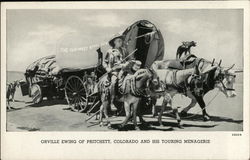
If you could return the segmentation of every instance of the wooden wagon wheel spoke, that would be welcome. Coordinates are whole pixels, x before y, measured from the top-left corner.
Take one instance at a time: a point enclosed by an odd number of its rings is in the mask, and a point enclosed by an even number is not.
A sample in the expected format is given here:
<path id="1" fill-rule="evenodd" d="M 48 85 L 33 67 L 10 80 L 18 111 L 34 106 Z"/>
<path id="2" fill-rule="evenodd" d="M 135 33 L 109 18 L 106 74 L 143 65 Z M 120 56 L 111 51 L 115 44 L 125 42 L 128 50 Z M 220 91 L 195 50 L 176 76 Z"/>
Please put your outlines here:
<path id="1" fill-rule="evenodd" d="M 82 82 L 77 81 L 76 83 L 76 87 L 79 92 L 79 89 L 81 89 L 81 84 L 80 83 Z"/>
<path id="2" fill-rule="evenodd" d="M 74 91 L 74 87 L 72 87 L 72 86 L 69 82 L 67 86 L 66 85 L 67 88 L 71 87 L 72 91 Z"/>
<path id="3" fill-rule="evenodd" d="M 65 95 L 66 99 L 72 110 L 78 112 L 82 112 L 87 108 L 88 104 L 88 99 L 85 86 L 83 81 L 82 81 L 80 77 L 76 76 L 70 76 L 67 80 L 65 84 Z"/>
<path id="4" fill-rule="evenodd" d="M 77 105 L 76 99 L 75 98 L 73 105 L 75 110 L 78 110 Z"/>
<path id="5" fill-rule="evenodd" d="M 75 79 L 74 84 L 76 91 L 78 90 L 78 81 L 76 80 Z"/>
<path id="6" fill-rule="evenodd" d="M 80 90 L 85 92 L 80 92 L 79 90 L 79 95 L 83 96 L 83 98 L 84 96 L 86 100 L 88 97 L 88 95 L 86 87 L 85 86 Z"/>
<path id="7" fill-rule="evenodd" d="M 88 96 L 86 93 L 81 93 L 81 92 L 78 94 L 85 98 L 89 97 Z"/>
<path id="8" fill-rule="evenodd" d="M 33 103 L 36 104 L 40 103 L 43 99 L 43 95 L 41 87 L 37 84 L 33 84 L 31 87 L 31 95 Z"/>
<path id="9" fill-rule="evenodd" d="M 71 105 L 75 104 L 76 99 L 72 98 L 69 105 Z"/>
<path id="10" fill-rule="evenodd" d="M 71 91 L 71 92 L 75 92 L 67 86 L 65 88 Z"/>
<path id="11" fill-rule="evenodd" d="M 73 84 L 76 91 L 77 89 L 77 81 L 75 80 L 73 80 Z"/>
<path id="12" fill-rule="evenodd" d="M 86 87 L 83 88 L 78 91 L 79 92 L 86 90 Z"/>
<path id="13" fill-rule="evenodd" d="M 83 109 L 84 105 L 82 105 L 81 100 L 82 99 L 78 98 L 78 103 L 79 111 L 82 111 L 84 108 Z"/>
<path id="14" fill-rule="evenodd" d="M 84 110 L 85 105 L 86 105 L 81 99 L 80 97 L 79 100 L 79 107 L 82 109 L 80 110 Z"/>
<path id="15" fill-rule="evenodd" d="M 71 81 L 70 85 L 73 86 L 74 91 L 76 91 L 77 87 L 76 86 L 76 80 L 75 79 L 71 79 Z"/>
<path id="16" fill-rule="evenodd" d="M 78 111 L 79 113 L 81 109 L 79 104 L 79 100 L 80 99 L 76 98 L 75 106 Z"/>
<path id="17" fill-rule="evenodd" d="M 86 98 L 82 97 L 80 98 L 83 99 L 86 103 L 87 99 Z"/>

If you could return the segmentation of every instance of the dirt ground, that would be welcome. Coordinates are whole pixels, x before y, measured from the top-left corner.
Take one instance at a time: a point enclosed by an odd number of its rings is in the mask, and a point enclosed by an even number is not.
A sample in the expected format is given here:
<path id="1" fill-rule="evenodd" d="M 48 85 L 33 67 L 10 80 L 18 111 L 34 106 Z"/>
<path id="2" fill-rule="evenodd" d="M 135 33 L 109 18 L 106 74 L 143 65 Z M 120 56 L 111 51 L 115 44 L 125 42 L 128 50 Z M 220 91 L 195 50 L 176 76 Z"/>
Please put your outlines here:
<path id="1" fill-rule="evenodd" d="M 32 105 L 31 98 L 27 96 L 22 97 L 20 89 L 18 87 L 15 97 L 16 102 L 11 102 L 11 106 L 16 109 L 7 112 L 7 131 L 119 131 L 118 126 L 124 119 L 124 116 L 112 117 L 110 119 L 112 125 L 112 129 L 108 129 L 107 127 L 100 127 L 95 117 L 86 123 L 85 120 L 89 117 L 84 113 L 79 113 L 68 110 L 68 106 L 65 100 L 54 100 L 48 101 L 44 100 L 39 106 Z M 191 109 L 189 113 L 190 118 L 182 118 L 183 128 L 178 128 L 176 120 L 166 113 L 163 118 L 164 127 L 160 127 L 157 121 L 157 117 L 153 118 L 152 115 L 145 115 L 143 116 L 148 125 L 141 125 L 139 122 L 139 126 L 142 131 L 239 131 L 243 130 L 243 94 L 242 75 L 237 77 L 237 83 L 235 86 L 237 96 L 233 98 L 227 98 L 221 93 L 210 103 L 208 102 L 217 94 L 217 90 L 208 93 L 205 97 L 205 101 L 208 105 L 207 110 L 211 117 L 211 121 L 204 122 L 201 117 L 201 110 L 198 105 Z M 190 103 L 190 100 L 184 96 L 177 95 L 174 100 L 176 105 L 180 106 L 182 108 Z M 12 72 L 14 73 L 8 73 L 8 82 L 22 78 L 22 74 Z M 123 131 L 132 131 L 133 129 L 132 123 L 129 123 Z M 157 105 L 161 105 L 161 100 L 159 100 Z"/>

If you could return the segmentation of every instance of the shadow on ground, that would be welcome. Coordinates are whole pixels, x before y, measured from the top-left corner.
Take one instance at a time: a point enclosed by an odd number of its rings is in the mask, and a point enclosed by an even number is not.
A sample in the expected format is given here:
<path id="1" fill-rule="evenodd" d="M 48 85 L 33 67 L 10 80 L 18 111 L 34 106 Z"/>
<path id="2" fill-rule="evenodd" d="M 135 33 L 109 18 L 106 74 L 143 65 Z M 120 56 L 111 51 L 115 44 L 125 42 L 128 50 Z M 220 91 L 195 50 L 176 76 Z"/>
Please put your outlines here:
<path id="1" fill-rule="evenodd" d="M 167 126 L 164 128 L 158 128 L 154 126 L 150 125 L 152 124 L 148 122 L 145 124 L 140 124 L 138 125 L 139 129 L 143 131 L 144 130 L 149 130 L 153 131 L 151 130 L 166 131 L 171 131 L 175 130 L 171 127 L 167 127 Z M 133 124 L 129 124 L 125 125 L 122 129 L 120 126 L 120 124 L 112 124 L 111 127 L 113 129 L 115 129 L 119 131 L 128 131 L 135 130 L 135 128 Z"/>
<path id="2" fill-rule="evenodd" d="M 23 127 L 17 127 L 18 129 L 30 131 L 40 131 L 40 129 L 39 128 L 35 128 Z"/>
<path id="3" fill-rule="evenodd" d="M 67 104 L 66 100 L 60 100 L 56 99 L 54 100 L 45 100 L 40 103 L 36 104 L 31 104 L 27 106 L 31 107 L 43 107 L 56 105 L 61 104 Z M 31 102 L 25 102 L 28 103 L 33 103 Z"/>
<path id="4" fill-rule="evenodd" d="M 26 101 L 15 100 L 14 104 L 15 103 L 17 102 L 19 103 L 30 104 L 20 108 L 13 107 L 11 104 L 11 109 L 9 110 L 7 110 L 7 112 L 11 112 L 25 109 L 32 108 L 36 108 L 43 107 L 52 106 L 60 104 L 66 105 L 67 104 L 66 100 L 60 100 L 57 99 L 53 100 L 45 100 L 38 104 L 33 104 L 33 102 L 32 101 L 24 102 Z"/>
<path id="5" fill-rule="evenodd" d="M 225 117 L 215 116 L 211 116 L 210 114 L 210 121 L 219 122 L 226 122 L 240 124 L 244 121 L 242 120 L 235 120 L 231 118 Z M 204 121 L 203 118 L 203 116 L 199 114 L 194 114 L 188 113 L 185 117 L 181 117 L 182 120 L 191 121 Z M 169 113 L 165 113 L 165 114 L 162 115 L 164 116 L 174 118 L 175 118 L 173 114 Z"/>

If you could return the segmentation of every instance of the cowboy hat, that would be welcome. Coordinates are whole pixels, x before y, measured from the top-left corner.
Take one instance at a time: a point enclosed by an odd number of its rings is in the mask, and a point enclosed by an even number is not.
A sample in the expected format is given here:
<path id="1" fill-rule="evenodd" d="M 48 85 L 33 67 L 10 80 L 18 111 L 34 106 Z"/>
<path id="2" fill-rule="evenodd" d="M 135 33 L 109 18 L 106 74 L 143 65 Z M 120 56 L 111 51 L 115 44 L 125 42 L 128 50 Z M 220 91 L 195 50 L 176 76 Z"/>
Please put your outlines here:
<path id="1" fill-rule="evenodd" d="M 114 45 L 114 40 L 118 38 L 122 39 L 123 41 L 124 39 L 124 35 L 122 35 L 118 33 L 119 34 L 115 34 L 109 41 L 109 45 L 113 47 Z"/>

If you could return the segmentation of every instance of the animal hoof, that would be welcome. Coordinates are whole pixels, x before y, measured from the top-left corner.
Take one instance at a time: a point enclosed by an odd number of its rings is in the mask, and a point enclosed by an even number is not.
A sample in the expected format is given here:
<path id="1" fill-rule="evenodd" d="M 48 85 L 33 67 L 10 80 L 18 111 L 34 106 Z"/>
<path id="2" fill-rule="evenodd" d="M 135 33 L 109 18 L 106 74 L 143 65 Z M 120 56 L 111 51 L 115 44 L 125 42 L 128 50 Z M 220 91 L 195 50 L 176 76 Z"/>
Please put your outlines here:
<path id="1" fill-rule="evenodd" d="M 103 122 L 102 122 L 98 125 L 101 127 L 103 127 Z"/>
<path id="2" fill-rule="evenodd" d="M 181 111 L 180 114 L 181 117 L 186 117 L 187 116 L 187 112 L 185 111 Z"/>
<path id="3" fill-rule="evenodd" d="M 210 117 L 208 116 L 204 116 L 203 119 L 203 121 L 209 121 L 210 119 Z"/>
<path id="4" fill-rule="evenodd" d="M 139 130 L 141 129 L 137 126 L 135 126 L 135 130 Z"/>
<path id="5" fill-rule="evenodd" d="M 118 125 L 119 130 L 120 129 L 124 128 L 124 125 L 120 124 L 121 125 Z"/>
<path id="6" fill-rule="evenodd" d="M 181 125 L 178 125 L 178 128 L 183 129 L 185 128 Z"/>
<path id="7" fill-rule="evenodd" d="M 111 128 L 111 124 L 112 123 L 108 122 L 107 127 L 110 128 Z"/>
<path id="8" fill-rule="evenodd" d="M 177 124 L 178 128 L 179 128 L 183 129 L 183 125 L 181 121 L 182 120 L 177 120 L 178 126 Z"/>
<path id="9" fill-rule="evenodd" d="M 183 127 L 183 124 L 182 123 L 178 123 L 177 127 L 181 129 L 185 129 Z"/>

